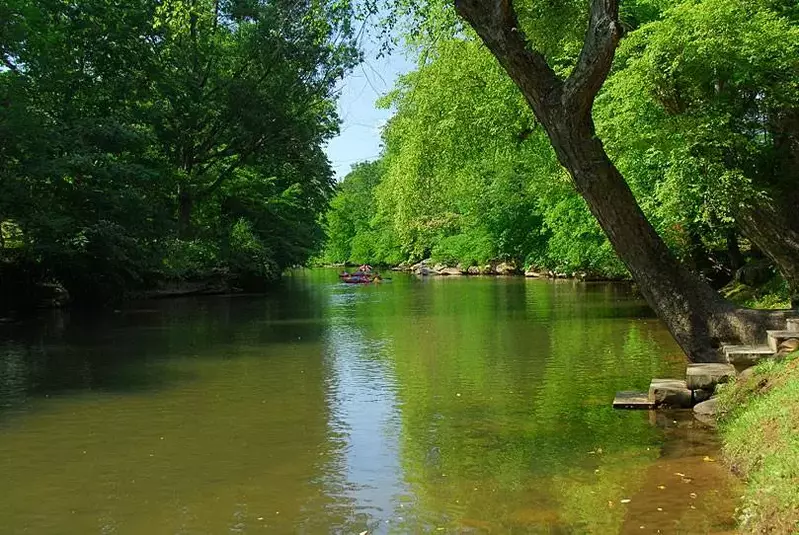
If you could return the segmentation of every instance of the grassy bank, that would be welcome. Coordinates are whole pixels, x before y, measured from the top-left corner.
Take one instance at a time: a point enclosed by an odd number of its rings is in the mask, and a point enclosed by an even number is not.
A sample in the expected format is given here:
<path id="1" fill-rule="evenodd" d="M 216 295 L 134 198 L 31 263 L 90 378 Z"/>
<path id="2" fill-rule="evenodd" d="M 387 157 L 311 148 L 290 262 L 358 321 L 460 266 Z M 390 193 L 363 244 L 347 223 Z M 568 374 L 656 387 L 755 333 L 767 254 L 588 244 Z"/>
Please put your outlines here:
<path id="1" fill-rule="evenodd" d="M 799 353 L 795 353 L 782 361 L 763 363 L 721 391 L 719 399 L 723 415 L 720 421 L 725 455 L 735 472 L 748 483 L 742 507 L 741 526 L 743 532 L 788 534 L 799 532 Z"/>

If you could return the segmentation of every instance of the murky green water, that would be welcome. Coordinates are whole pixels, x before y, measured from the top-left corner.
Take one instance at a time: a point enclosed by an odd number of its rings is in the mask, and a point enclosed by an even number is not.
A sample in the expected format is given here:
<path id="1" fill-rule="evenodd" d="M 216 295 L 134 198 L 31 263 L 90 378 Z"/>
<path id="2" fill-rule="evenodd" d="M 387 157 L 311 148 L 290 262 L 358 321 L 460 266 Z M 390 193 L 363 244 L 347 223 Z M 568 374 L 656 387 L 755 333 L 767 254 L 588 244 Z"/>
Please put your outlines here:
<path id="1" fill-rule="evenodd" d="M 518 279 L 445 279 L 420 281 L 400 275 L 380 286 L 352 287 L 339 284 L 334 271 L 294 273 L 273 296 L 178 299 L 134 305 L 113 313 L 48 312 L 36 323 L 0 325 L 0 533 L 74 534 L 313 533 L 704 533 L 727 531 L 734 526 L 735 489 L 723 466 L 704 457 L 716 455 L 715 439 L 689 418 L 614 411 L 609 406 L 616 389 L 645 388 L 653 376 L 679 375 L 685 366 L 667 332 L 623 286 L 541 282 Z"/>

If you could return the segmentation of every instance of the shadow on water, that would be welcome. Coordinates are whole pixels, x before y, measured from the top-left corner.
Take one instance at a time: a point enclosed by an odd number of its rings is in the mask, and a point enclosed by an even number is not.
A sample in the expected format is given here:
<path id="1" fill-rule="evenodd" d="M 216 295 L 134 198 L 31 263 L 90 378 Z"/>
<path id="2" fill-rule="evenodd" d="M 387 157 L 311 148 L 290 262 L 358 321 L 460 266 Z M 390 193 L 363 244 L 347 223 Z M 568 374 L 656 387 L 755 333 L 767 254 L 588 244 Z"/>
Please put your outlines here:
<path id="1" fill-rule="evenodd" d="M 168 365 L 177 357 L 192 359 L 224 359 L 237 357 L 231 346 L 290 343 L 317 343 L 324 334 L 325 301 L 304 286 L 284 284 L 267 296 L 212 296 L 136 302 L 122 308 L 96 311 L 64 309 L 47 310 L 31 320 L 0 323 L 0 412 L 25 405 L 32 398 L 52 397 L 64 393 L 82 391 L 124 393 L 155 391 L 195 379 L 197 375 L 185 367 Z"/>

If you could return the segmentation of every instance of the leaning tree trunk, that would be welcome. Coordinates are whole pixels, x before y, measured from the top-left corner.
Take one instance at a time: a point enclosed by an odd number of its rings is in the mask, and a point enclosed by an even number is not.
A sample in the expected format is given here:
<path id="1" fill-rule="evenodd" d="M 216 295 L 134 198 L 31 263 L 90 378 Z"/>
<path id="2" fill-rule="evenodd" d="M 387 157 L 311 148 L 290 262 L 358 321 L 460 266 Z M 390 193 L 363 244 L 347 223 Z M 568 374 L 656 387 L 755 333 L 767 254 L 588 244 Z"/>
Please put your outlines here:
<path id="1" fill-rule="evenodd" d="M 606 79 L 613 60 L 621 29 L 618 19 L 618 0 L 592 0 L 589 26 L 581 53 L 572 73 L 565 81 L 558 77 L 541 54 L 531 49 L 519 25 L 511 0 L 455 0 L 460 15 L 467 20 L 517 85 L 548 135 L 560 162 L 570 174 L 577 189 L 602 227 L 613 247 L 632 275 L 650 306 L 665 323 L 690 360 L 698 362 L 718 360 L 718 347 L 722 341 L 749 343 L 759 341 L 767 327 L 774 327 L 785 314 L 739 309 L 723 299 L 708 285 L 675 258 L 642 212 L 627 183 L 609 158 L 595 132 L 592 116 L 594 98 Z"/>
<path id="2" fill-rule="evenodd" d="M 783 211 L 763 202 L 759 202 L 739 209 L 736 214 L 736 221 L 744 234 L 774 262 L 781 274 L 788 283 L 792 297 L 792 307 L 796 307 L 799 300 L 799 234 L 786 219 Z"/>

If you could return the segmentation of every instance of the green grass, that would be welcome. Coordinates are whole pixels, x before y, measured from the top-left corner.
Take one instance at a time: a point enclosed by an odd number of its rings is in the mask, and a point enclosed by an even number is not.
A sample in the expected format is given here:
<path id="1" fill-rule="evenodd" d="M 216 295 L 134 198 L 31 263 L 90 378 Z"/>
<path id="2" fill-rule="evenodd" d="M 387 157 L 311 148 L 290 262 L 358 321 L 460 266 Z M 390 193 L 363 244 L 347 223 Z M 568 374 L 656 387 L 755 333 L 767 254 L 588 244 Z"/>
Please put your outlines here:
<path id="1" fill-rule="evenodd" d="M 741 518 L 741 531 L 755 533 L 799 533 L 799 356 L 795 353 L 779 363 L 770 362 L 759 365 L 752 375 L 728 385 L 719 392 L 720 409 L 724 414 L 720 421 L 725 455 L 735 472 L 745 479 L 747 484 Z"/>
<path id="2" fill-rule="evenodd" d="M 787 285 L 781 277 L 775 276 L 768 282 L 760 286 L 751 286 L 738 282 L 734 281 L 730 283 L 721 290 L 721 293 L 724 297 L 741 306 L 758 309 L 779 309 L 790 308 L 790 293 Z"/>

